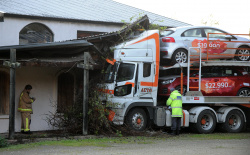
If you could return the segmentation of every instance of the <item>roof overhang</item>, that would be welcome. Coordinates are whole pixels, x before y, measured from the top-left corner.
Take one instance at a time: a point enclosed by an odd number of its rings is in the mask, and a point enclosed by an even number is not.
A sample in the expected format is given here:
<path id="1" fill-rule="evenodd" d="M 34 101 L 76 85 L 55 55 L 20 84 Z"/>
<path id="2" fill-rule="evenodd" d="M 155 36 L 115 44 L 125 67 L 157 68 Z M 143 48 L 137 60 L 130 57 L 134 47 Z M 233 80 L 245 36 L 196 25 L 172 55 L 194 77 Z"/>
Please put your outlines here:
<path id="1" fill-rule="evenodd" d="M 16 52 L 16 58 L 18 62 L 22 63 L 22 66 L 58 66 L 65 67 L 70 66 L 75 63 L 83 61 L 84 57 L 84 52 L 87 52 L 94 51 L 93 46 L 93 44 L 88 42 L 85 40 L 75 40 L 71 41 L 58 42 L 44 43 L 38 43 L 22 45 L 4 46 L 0 47 L 0 59 L 2 62 L 10 59 L 10 50 L 15 48 Z"/>

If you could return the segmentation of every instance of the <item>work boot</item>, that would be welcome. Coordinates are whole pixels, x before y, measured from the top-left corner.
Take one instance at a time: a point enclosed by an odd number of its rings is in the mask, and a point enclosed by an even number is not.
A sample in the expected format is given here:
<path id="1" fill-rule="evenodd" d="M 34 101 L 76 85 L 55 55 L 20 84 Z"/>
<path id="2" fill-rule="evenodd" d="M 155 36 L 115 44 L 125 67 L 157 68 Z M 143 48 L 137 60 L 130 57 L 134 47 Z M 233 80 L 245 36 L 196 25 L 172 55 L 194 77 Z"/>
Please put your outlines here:
<path id="1" fill-rule="evenodd" d="M 180 132 L 181 131 L 177 129 L 176 132 L 177 137 L 178 136 Z"/>
<path id="2" fill-rule="evenodd" d="M 24 134 L 32 134 L 32 132 L 31 131 L 28 131 L 24 132 Z"/>
<path id="3" fill-rule="evenodd" d="M 175 136 L 176 134 L 176 130 L 171 130 L 173 131 L 169 134 Z"/>

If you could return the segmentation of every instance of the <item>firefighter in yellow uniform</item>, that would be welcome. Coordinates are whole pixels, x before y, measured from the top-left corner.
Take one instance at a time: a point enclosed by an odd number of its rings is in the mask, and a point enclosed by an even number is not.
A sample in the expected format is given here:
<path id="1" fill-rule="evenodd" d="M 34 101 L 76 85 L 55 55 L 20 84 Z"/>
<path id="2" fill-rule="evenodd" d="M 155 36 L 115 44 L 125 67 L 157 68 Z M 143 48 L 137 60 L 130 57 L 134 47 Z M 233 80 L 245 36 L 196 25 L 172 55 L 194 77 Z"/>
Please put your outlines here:
<path id="1" fill-rule="evenodd" d="M 26 85 L 24 90 L 22 91 L 20 95 L 18 107 L 18 111 L 21 112 L 21 132 L 24 133 L 31 134 L 30 128 L 31 118 L 31 114 L 33 114 L 32 108 L 32 104 L 35 100 L 35 98 L 31 98 L 29 95 L 32 88 L 32 86 L 30 85 Z"/>
<path id="2" fill-rule="evenodd" d="M 179 135 L 179 133 L 181 125 L 181 119 L 183 115 L 182 110 L 182 96 L 178 91 L 173 88 L 170 89 L 171 93 L 170 96 L 167 101 L 167 106 L 171 106 L 172 112 L 172 125 L 171 129 L 172 131 L 171 135 Z"/>

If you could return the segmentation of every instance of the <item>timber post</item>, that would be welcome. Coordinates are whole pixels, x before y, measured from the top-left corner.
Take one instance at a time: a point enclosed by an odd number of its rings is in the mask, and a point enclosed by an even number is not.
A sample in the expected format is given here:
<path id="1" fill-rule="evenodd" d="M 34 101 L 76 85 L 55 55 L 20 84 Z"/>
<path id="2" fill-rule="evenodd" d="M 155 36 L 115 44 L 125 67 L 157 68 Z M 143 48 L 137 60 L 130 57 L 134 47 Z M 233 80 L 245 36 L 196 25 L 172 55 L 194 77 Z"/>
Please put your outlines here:
<path id="1" fill-rule="evenodd" d="M 83 135 L 87 135 L 88 133 L 88 108 L 89 92 L 89 70 L 93 70 L 93 66 L 89 64 L 91 63 L 90 62 L 94 63 L 93 62 L 91 55 L 87 52 L 85 52 L 84 55 L 84 63 L 78 63 L 77 66 L 78 68 L 82 68 L 84 69 L 83 76 L 83 127 L 82 131 Z"/>
<path id="2" fill-rule="evenodd" d="M 4 60 L 3 65 L 9 67 L 10 69 L 10 85 L 9 106 L 9 139 L 13 139 L 14 138 L 15 128 L 15 90 L 16 84 L 15 86 L 16 76 L 16 68 L 20 67 L 20 63 L 16 62 L 16 49 L 10 49 L 10 61 L 5 61 Z"/>
<path id="3" fill-rule="evenodd" d="M 10 92 L 9 109 L 9 139 L 13 139 L 14 138 L 15 128 L 15 84 L 16 74 L 15 65 L 11 65 L 10 68 Z M 15 64 L 16 62 L 16 49 L 11 49 L 10 52 L 10 62 L 11 64 Z"/>

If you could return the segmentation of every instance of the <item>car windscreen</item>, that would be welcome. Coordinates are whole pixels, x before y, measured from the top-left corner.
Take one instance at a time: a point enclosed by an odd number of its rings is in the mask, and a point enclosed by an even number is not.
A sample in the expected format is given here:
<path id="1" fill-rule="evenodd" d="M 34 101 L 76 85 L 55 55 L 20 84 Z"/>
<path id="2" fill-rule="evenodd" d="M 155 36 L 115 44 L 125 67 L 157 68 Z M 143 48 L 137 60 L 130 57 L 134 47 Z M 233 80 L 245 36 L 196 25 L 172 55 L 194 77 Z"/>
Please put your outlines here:
<path id="1" fill-rule="evenodd" d="M 174 33 L 174 30 L 165 30 L 160 32 L 160 37 L 163 37 L 168 36 L 173 33 Z"/>

